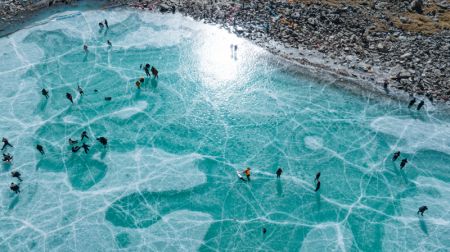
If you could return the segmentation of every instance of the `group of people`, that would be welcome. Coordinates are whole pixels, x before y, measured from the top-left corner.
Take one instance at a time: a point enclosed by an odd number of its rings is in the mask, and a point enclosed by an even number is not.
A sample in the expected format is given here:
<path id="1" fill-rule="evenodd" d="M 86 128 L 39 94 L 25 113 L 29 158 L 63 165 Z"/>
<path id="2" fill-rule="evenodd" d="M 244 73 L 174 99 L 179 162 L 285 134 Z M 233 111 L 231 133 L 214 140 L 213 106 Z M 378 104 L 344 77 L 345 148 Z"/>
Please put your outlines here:
<path id="1" fill-rule="evenodd" d="M 151 77 L 153 74 L 153 76 L 156 80 L 158 77 L 158 71 L 154 66 L 150 66 L 148 63 L 143 66 L 143 64 L 140 65 L 140 69 L 143 69 L 147 77 Z M 139 90 L 144 83 L 145 79 L 146 78 L 142 77 L 134 83 Z"/>
<path id="2" fill-rule="evenodd" d="M 242 173 L 237 172 L 238 178 L 243 181 L 248 182 L 250 182 L 251 169 L 252 168 L 248 167 L 242 172 L 246 176 L 247 180 L 245 180 L 241 174 Z M 317 192 L 320 188 L 321 183 L 319 179 L 321 174 L 322 173 L 318 172 L 315 177 L 314 181 L 316 185 L 314 191 Z M 283 172 L 282 168 L 279 167 L 275 172 L 278 179 L 280 178 Z"/>
<path id="3" fill-rule="evenodd" d="M 139 69 L 143 69 L 147 77 L 151 77 L 153 74 L 153 78 L 158 79 L 158 71 L 155 67 L 150 65 L 151 64 L 146 63 L 145 65 L 141 64 Z M 142 77 L 134 83 L 139 90 L 144 83 L 145 79 Z M 99 25 L 102 30 L 106 25 L 106 29 L 109 29 L 108 21 L 105 18 L 104 22 L 100 22 Z M 48 99 L 49 97 L 49 92 L 47 89 L 43 88 L 41 91 L 41 93 L 44 97 Z M 73 96 L 71 93 L 67 92 L 66 95 L 66 99 L 68 99 L 72 104 L 74 103 Z M 78 85 L 77 89 L 81 96 L 85 94 L 82 88 Z M 85 52 L 87 53 L 88 51 L 88 46 L 85 44 L 83 47 Z M 111 47 L 112 45 L 111 41 L 107 39 L 107 44 Z M 107 101 L 111 101 L 112 97 L 105 97 L 106 102 Z M 75 149 L 79 150 L 79 147 L 75 147 Z M 85 152 L 87 147 L 87 146 L 84 147 Z"/>
<path id="4" fill-rule="evenodd" d="M 11 154 L 7 153 L 2 153 L 3 155 L 3 159 L 2 159 L 4 162 L 11 163 L 13 159 L 13 156 Z M 3 137 L 2 139 L 3 145 L 2 149 L 0 150 L 4 151 L 7 147 L 14 147 L 9 143 L 8 139 L 7 139 Z"/>
<path id="5" fill-rule="evenodd" d="M 416 102 L 417 100 L 414 96 L 413 99 L 409 102 L 408 107 L 409 108 L 411 108 Z M 419 110 L 424 106 L 425 102 L 422 100 L 421 100 L 418 105 L 417 108 L 417 110 Z"/>
<path id="6" fill-rule="evenodd" d="M 247 167 L 242 173 L 246 175 L 247 179 L 246 181 L 241 174 L 241 173 L 237 172 L 239 179 L 246 182 L 250 182 L 250 176 L 251 168 Z M 321 184 L 320 180 L 321 172 L 317 172 L 314 180 L 315 184 L 315 190 L 313 191 L 317 192 L 320 188 Z M 400 157 L 401 153 L 402 152 L 398 151 L 393 154 L 392 161 L 394 162 Z M 429 208 L 426 206 L 421 206 L 416 214 L 420 213 L 423 217 L 423 213 Z M 407 158 L 405 158 L 401 160 L 400 165 L 400 169 L 404 168 L 408 162 Z M 280 178 L 283 171 L 281 167 L 276 170 L 276 174 L 277 178 Z M 262 233 L 265 233 L 264 229 Z"/>
<path id="7" fill-rule="evenodd" d="M 69 145 L 72 145 L 71 150 L 74 153 L 78 152 L 82 147 L 86 155 L 89 151 L 89 148 L 92 147 L 84 142 L 83 143 L 84 139 L 89 139 L 89 138 L 86 131 L 83 131 L 81 134 L 81 140 L 80 140 L 82 143 L 79 147 L 78 142 L 80 141 L 76 140 L 71 140 L 73 139 L 69 138 Z M 109 140 L 105 137 L 99 137 L 95 139 L 106 148 L 108 141 Z"/>
<path id="8" fill-rule="evenodd" d="M 90 145 L 89 145 L 84 142 L 83 141 L 81 147 L 75 144 L 78 144 L 78 140 L 73 140 L 69 137 L 69 145 L 75 145 L 71 149 L 73 153 L 78 152 L 82 147 L 86 155 L 89 151 Z M 17 184 L 13 182 L 10 185 L 10 189 L 17 194 L 20 193 L 20 182 L 22 182 L 21 173 L 18 171 L 12 171 L 11 176 L 18 179 L 20 181 Z M 3 137 L 2 140 L 3 144 L 2 151 L 4 151 L 8 147 L 14 147 L 9 142 L 8 138 Z M 3 153 L 3 162 L 7 163 L 11 163 L 13 159 L 12 155 L 8 153 Z M 95 139 L 106 148 L 109 140 L 105 137 L 99 137 Z M 43 146 L 37 143 L 36 148 L 41 155 L 45 155 L 45 151 Z M 81 135 L 81 142 L 85 139 L 89 139 L 86 131 L 83 131 Z"/>
<path id="9" fill-rule="evenodd" d="M 400 151 L 396 151 L 393 155 L 392 160 L 394 162 L 400 157 L 401 153 Z M 401 160 L 400 165 L 400 169 L 403 169 L 406 165 L 408 162 L 407 158 L 405 158 Z M 427 206 L 421 206 L 418 211 L 417 214 L 421 213 L 422 217 L 425 211 L 428 210 Z M 420 109 L 419 107 L 418 110 Z"/>
<path id="10" fill-rule="evenodd" d="M 402 159 L 400 165 L 400 169 L 403 169 L 408 162 L 407 158 L 403 158 L 405 159 Z M 401 151 L 396 151 L 398 152 L 395 152 L 392 158 L 392 162 L 393 160 L 394 162 L 399 158 L 401 153 L 399 152 Z"/>
<path id="11" fill-rule="evenodd" d="M 417 101 L 417 100 L 411 93 L 410 96 L 412 98 L 409 103 L 408 106 L 409 110 Z M 389 93 L 388 87 L 389 83 L 389 82 L 386 78 L 383 85 L 386 92 Z M 425 104 L 424 100 L 422 100 L 418 103 L 417 110 L 420 110 Z M 432 104 L 433 102 L 433 97 L 430 93 L 426 93 L 426 95 L 425 95 L 429 100 Z M 391 79 L 399 81 L 403 78 L 399 75 L 401 74 L 399 72 L 396 77 L 395 77 Z M 420 79 L 419 82 L 420 84 L 420 81 L 423 79 Z"/>
<path id="12" fill-rule="evenodd" d="M 74 101 L 73 103 L 73 97 L 71 93 L 66 93 L 66 97 L 73 105 Z M 82 88 L 78 85 L 77 88 L 77 90 L 80 94 L 82 97 L 84 94 L 84 92 Z M 46 91 L 47 96 L 46 94 L 45 96 L 47 99 L 48 97 L 48 91 Z M 46 89 L 43 89 L 42 92 L 42 94 L 44 94 L 44 90 Z"/>
<path id="13" fill-rule="evenodd" d="M 108 22 L 106 19 L 102 22 L 98 22 L 100 23 L 98 24 L 100 29 L 100 33 L 106 26 L 107 31 L 109 28 Z M 85 44 L 84 43 L 83 48 L 86 54 L 89 52 L 88 47 L 88 46 L 89 45 Z M 109 47 L 112 47 L 112 42 L 110 40 L 106 40 L 108 41 L 106 42 Z M 105 33 L 106 35 L 106 32 Z"/>
<path id="14" fill-rule="evenodd" d="M 20 193 L 20 182 L 22 181 L 20 172 L 16 171 L 12 171 L 11 174 L 11 176 L 17 178 L 19 181 L 19 183 L 17 184 L 13 182 L 10 185 L 10 189 L 17 194 L 18 193 Z M 12 162 L 13 158 L 13 157 L 11 154 L 7 153 L 2 153 L 3 155 L 3 162 L 10 163 Z M 10 144 L 8 139 L 4 137 L 2 139 L 3 145 L 1 149 L 3 151 L 9 147 L 13 147 L 14 146 Z"/>
<path id="15" fill-rule="evenodd" d="M 158 70 L 153 66 L 149 66 L 151 65 L 147 63 L 147 65 L 146 63 L 143 68 L 143 64 L 140 65 L 140 69 L 144 68 L 143 69 L 147 77 L 151 77 L 152 74 L 157 80 L 158 76 Z M 151 75 L 150 73 L 151 71 Z"/>
<path id="16" fill-rule="evenodd" d="M 103 22 L 99 22 L 99 25 L 100 29 L 103 29 L 106 25 L 106 29 L 110 29 L 109 28 L 108 22 L 105 18 L 104 23 Z"/>

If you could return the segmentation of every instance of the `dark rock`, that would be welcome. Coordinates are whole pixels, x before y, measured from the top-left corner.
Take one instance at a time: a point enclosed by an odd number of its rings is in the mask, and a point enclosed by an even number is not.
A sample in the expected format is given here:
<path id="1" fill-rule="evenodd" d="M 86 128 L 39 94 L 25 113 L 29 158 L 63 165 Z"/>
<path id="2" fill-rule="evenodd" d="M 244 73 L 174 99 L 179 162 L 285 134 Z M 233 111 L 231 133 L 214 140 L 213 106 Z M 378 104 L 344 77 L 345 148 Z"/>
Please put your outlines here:
<path id="1" fill-rule="evenodd" d="M 410 9 L 420 14 L 424 13 L 423 12 L 423 9 L 424 5 L 423 0 L 414 0 L 411 2 Z"/>
<path id="2" fill-rule="evenodd" d="M 171 9 L 168 5 L 164 4 L 160 4 L 159 7 L 160 12 L 164 12 L 162 13 L 170 11 Z"/>

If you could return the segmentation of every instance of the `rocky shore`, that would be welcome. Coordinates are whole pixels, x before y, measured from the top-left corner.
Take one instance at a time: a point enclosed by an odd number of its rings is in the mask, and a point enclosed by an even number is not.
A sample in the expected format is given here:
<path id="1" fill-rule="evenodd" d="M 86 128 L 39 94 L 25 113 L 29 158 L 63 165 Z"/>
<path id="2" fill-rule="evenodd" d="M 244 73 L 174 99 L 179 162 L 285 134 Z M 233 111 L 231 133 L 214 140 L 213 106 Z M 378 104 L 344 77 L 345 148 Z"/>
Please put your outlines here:
<path id="1" fill-rule="evenodd" d="M 156 11 L 171 12 L 173 8 L 196 19 L 211 23 L 221 24 L 227 29 L 241 36 L 249 39 L 275 53 L 303 64 L 327 70 L 342 76 L 375 83 L 385 90 L 399 90 L 411 95 L 427 97 L 431 100 L 450 101 L 450 3 L 446 1 L 372 1 L 352 1 L 348 0 L 320 1 L 297 0 L 281 1 L 252 0 L 236 2 L 227 0 L 217 1 L 195 1 L 163 0 L 161 1 L 118 1 L 134 7 Z"/>
<path id="2" fill-rule="evenodd" d="M 275 53 L 304 65 L 320 68 L 345 78 L 350 78 L 357 82 L 373 83 L 386 92 L 398 90 L 410 96 L 427 97 L 431 101 L 435 100 L 450 104 L 450 3 L 445 0 L 384 1 L 380 0 L 371 1 L 349 0 L 243 0 L 239 1 L 223 0 L 155 0 L 151 1 L 137 0 L 110 0 L 111 5 L 123 4 L 142 9 L 165 12 L 181 12 L 194 18 L 209 23 L 219 24 L 238 35 L 249 39 Z M 46 4 L 68 1 L 52 1 L 44 0 Z M 34 2 L 32 1 L 11 1 L 6 2 Z"/>
<path id="3" fill-rule="evenodd" d="M 19 23 L 23 22 L 32 14 L 39 10 L 43 9 L 60 4 L 71 4 L 72 2 L 76 2 L 76 0 L 72 1 L 73 0 L 0 0 L 0 32 L 4 33 L 9 31 L 8 28 Z"/>

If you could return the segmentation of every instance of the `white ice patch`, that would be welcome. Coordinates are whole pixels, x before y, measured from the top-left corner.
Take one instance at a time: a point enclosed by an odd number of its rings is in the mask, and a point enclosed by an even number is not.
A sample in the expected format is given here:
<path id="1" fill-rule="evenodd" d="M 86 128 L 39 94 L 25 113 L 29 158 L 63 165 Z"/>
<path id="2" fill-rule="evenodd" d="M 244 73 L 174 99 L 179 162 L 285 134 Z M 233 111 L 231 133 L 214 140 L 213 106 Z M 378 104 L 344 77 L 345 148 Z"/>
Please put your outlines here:
<path id="1" fill-rule="evenodd" d="M 450 124 L 444 123 L 440 124 L 436 122 L 429 123 L 414 119 L 403 119 L 392 117 L 379 117 L 372 122 L 370 126 L 373 130 L 394 136 L 405 141 L 404 145 L 398 146 L 398 148 L 407 153 L 413 153 L 422 149 L 433 150 L 445 153 L 450 154 L 450 138 L 448 137 L 450 134 Z"/>
<path id="2" fill-rule="evenodd" d="M 153 29 L 149 27 L 140 27 L 137 31 L 130 33 L 122 40 L 115 43 L 115 46 L 121 47 L 126 49 L 131 48 L 144 49 L 148 47 L 164 47 L 173 46 L 179 44 L 184 37 L 189 37 L 189 34 L 185 32 L 181 32 L 180 30 L 166 30 L 158 31 Z"/>
<path id="3" fill-rule="evenodd" d="M 323 223 L 311 230 L 307 235 L 303 241 L 302 246 L 300 251 L 304 252 L 309 251 L 349 251 L 352 245 L 353 241 L 353 236 L 350 230 L 343 226 L 339 224 L 335 223 Z"/>
<path id="4" fill-rule="evenodd" d="M 143 111 L 148 107 L 148 103 L 145 101 L 140 101 L 135 105 L 137 106 L 127 107 L 126 107 L 113 113 L 113 117 L 116 117 L 122 119 L 128 119 L 132 117 L 134 115 L 139 113 Z"/>
<path id="5" fill-rule="evenodd" d="M 83 121 L 79 118 L 71 115 L 67 115 L 62 118 L 63 122 L 67 124 L 81 124 L 82 122 Z"/>
<path id="6" fill-rule="evenodd" d="M 213 220 L 209 214 L 184 210 L 182 211 L 177 211 L 164 216 L 162 220 L 148 228 L 143 230 L 143 234 L 147 237 L 144 239 L 150 243 L 148 245 L 152 251 L 197 251 L 204 242 L 203 240 Z"/>
<path id="7" fill-rule="evenodd" d="M 93 190 L 97 189 L 110 188 L 106 190 L 123 191 L 154 191 L 181 190 L 191 188 L 206 182 L 206 177 L 204 173 L 198 170 L 197 166 L 201 156 L 195 153 L 184 155 L 177 155 L 165 152 L 162 150 L 154 148 L 141 148 L 126 153 L 110 152 L 105 159 L 108 166 L 108 171 L 105 177 L 100 183 L 93 187 Z"/>
<path id="8" fill-rule="evenodd" d="M 313 136 L 308 136 L 304 138 L 304 142 L 307 148 L 311 149 L 312 150 L 318 150 L 323 148 L 323 139 L 319 137 Z"/>

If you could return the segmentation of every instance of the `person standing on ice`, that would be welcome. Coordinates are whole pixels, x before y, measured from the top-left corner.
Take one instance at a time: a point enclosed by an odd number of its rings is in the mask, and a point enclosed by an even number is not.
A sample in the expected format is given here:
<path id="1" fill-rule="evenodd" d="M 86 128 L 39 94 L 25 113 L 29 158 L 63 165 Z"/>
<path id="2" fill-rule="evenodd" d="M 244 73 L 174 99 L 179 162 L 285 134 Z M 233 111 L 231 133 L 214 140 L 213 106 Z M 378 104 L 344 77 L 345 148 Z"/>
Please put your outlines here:
<path id="1" fill-rule="evenodd" d="M 247 169 L 242 172 L 245 173 L 246 177 L 247 177 L 247 181 L 251 182 L 250 181 L 250 172 L 251 170 L 248 166 Z"/>
<path id="2" fill-rule="evenodd" d="M 15 184 L 16 183 L 11 183 L 10 188 L 11 190 L 17 194 L 20 193 L 20 189 L 19 185 Z"/>
<path id="3" fill-rule="evenodd" d="M 66 97 L 73 105 L 73 98 L 71 94 L 70 93 L 66 93 Z"/>
<path id="4" fill-rule="evenodd" d="M 395 152 L 392 158 L 392 161 L 396 161 L 399 157 L 401 153 L 399 152 L 401 151 L 396 151 L 398 152 Z"/>
<path id="5" fill-rule="evenodd" d="M 108 22 L 105 18 L 104 23 L 107 29 L 109 29 L 109 27 Z"/>
<path id="6" fill-rule="evenodd" d="M 144 72 L 145 71 L 147 77 L 150 77 L 151 76 L 150 71 L 150 64 L 147 63 L 144 68 Z"/>
<path id="7" fill-rule="evenodd" d="M 105 148 L 108 142 L 108 139 L 104 137 L 100 137 L 95 140 L 99 141 Z"/>
<path id="8" fill-rule="evenodd" d="M 321 174 L 319 171 L 316 175 L 314 182 L 319 181 L 319 179 Z"/>
<path id="9" fill-rule="evenodd" d="M 402 160 L 400 164 L 400 168 L 403 169 L 408 162 L 407 158 L 406 158 Z"/>
<path id="10" fill-rule="evenodd" d="M 321 183 L 320 180 L 317 179 L 316 188 L 315 187 L 315 192 L 317 192 L 320 188 Z"/>
<path id="11" fill-rule="evenodd" d="M 88 47 L 85 43 L 83 47 L 83 48 L 86 54 L 87 52 L 88 54 Z"/>
<path id="12" fill-rule="evenodd" d="M 87 132 L 85 131 L 83 131 L 81 135 L 81 141 L 85 138 L 89 139 L 88 135 L 87 137 Z"/>
<path id="13" fill-rule="evenodd" d="M 410 108 L 415 104 L 416 100 L 416 98 L 413 98 L 409 103 L 408 108 Z"/>
<path id="14" fill-rule="evenodd" d="M 318 172 L 317 173 L 315 177 L 314 182 L 316 182 L 316 186 L 315 191 L 316 193 L 320 188 L 321 183 L 319 179 L 321 174 L 322 173 Z"/>
<path id="15" fill-rule="evenodd" d="M 8 138 L 7 140 L 4 136 L 2 139 L 3 145 L 2 150 L 1 148 L 2 152 L 7 146 L 14 147 L 9 143 Z"/>
<path id="16" fill-rule="evenodd" d="M 36 148 L 43 156 L 45 153 L 42 145 L 38 144 L 37 144 Z"/>
<path id="17" fill-rule="evenodd" d="M 80 94 L 80 95 L 84 95 L 84 92 L 82 88 L 81 88 L 78 84 L 77 89 Z"/>
<path id="18" fill-rule="evenodd" d="M 13 159 L 13 156 L 8 153 L 8 154 L 3 153 L 3 157 L 2 161 L 9 163 L 11 163 Z"/>
<path id="19" fill-rule="evenodd" d="M 424 105 L 424 101 L 422 100 L 418 105 L 417 110 L 419 111 Z"/>
<path id="20" fill-rule="evenodd" d="M 281 168 L 278 168 L 276 172 L 277 178 L 281 178 L 280 177 L 283 171 Z"/>
<path id="21" fill-rule="evenodd" d="M 85 153 L 87 154 L 89 151 L 89 149 L 90 145 L 88 145 L 85 143 L 83 143 L 81 147 L 83 148 Z"/>
<path id="22" fill-rule="evenodd" d="M 16 178 L 21 182 L 22 182 L 21 175 L 22 174 L 18 171 L 13 171 L 12 170 L 11 175 L 14 179 L 14 177 Z"/>
<path id="23" fill-rule="evenodd" d="M 428 210 L 427 206 L 421 206 L 418 211 L 417 214 L 421 213 L 421 214 L 423 217 L 423 213 L 427 210 Z"/>
<path id="24" fill-rule="evenodd" d="M 154 76 L 154 78 L 158 79 L 158 71 L 153 65 L 151 68 L 151 71 Z"/>
<path id="25" fill-rule="evenodd" d="M 49 93 L 45 88 L 41 90 L 42 95 L 45 96 L 48 100 L 49 96 Z"/>

